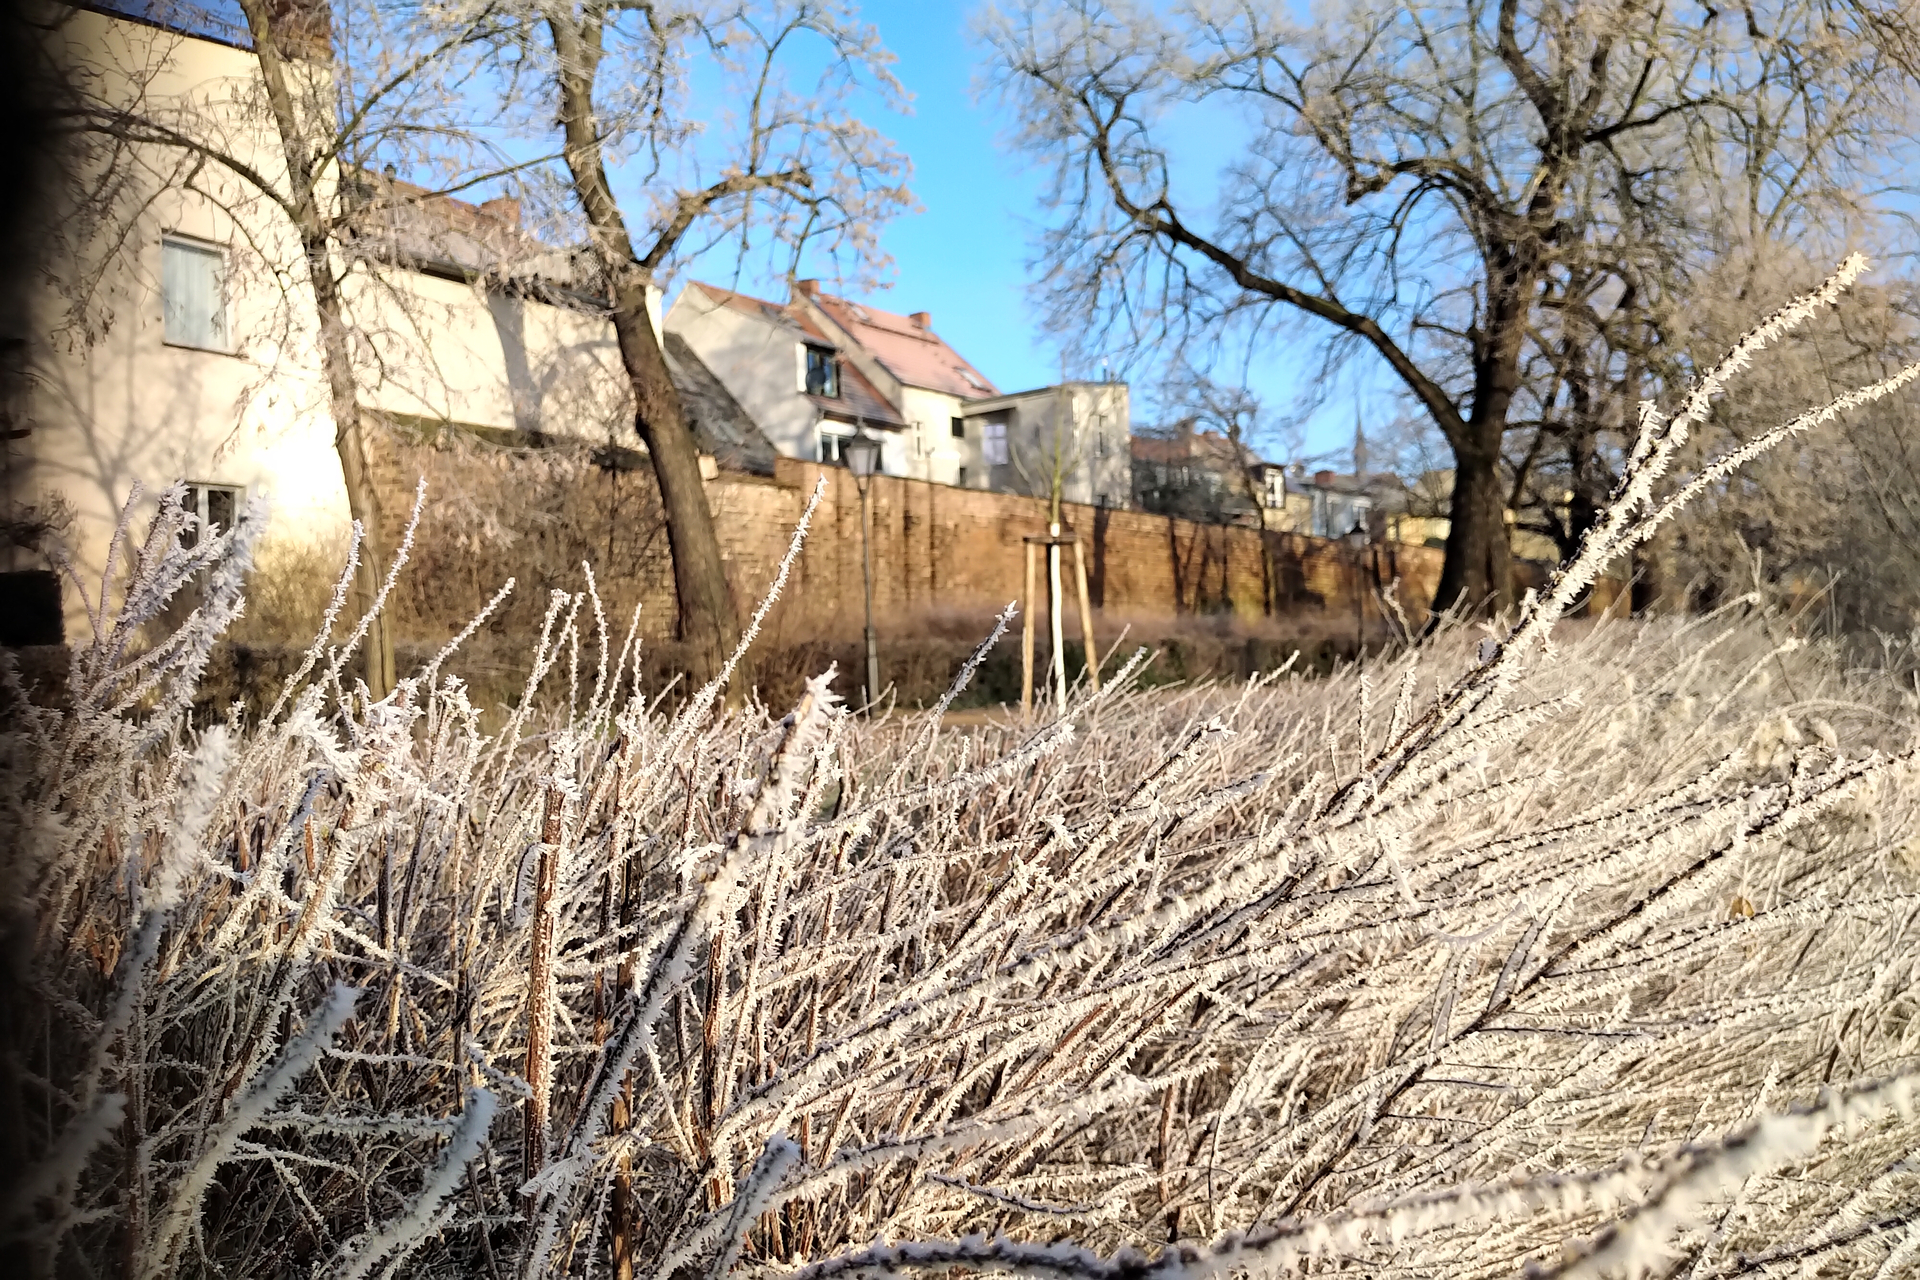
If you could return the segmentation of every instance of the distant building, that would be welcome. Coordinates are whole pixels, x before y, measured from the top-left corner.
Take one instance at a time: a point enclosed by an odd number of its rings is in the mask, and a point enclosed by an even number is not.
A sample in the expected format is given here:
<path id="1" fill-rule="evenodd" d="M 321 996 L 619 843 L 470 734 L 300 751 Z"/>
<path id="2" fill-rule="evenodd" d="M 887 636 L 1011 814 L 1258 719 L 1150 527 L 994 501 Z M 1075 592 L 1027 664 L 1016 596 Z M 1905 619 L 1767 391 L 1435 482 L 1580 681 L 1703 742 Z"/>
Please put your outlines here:
<path id="1" fill-rule="evenodd" d="M 1244 445 L 1237 447 L 1221 432 L 1195 431 L 1190 420 L 1164 430 L 1136 434 L 1131 441 L 1135 505 L 1145 510 L 1202 521 L 1245 525 L 1324 538 L 1342 538 L 1359 529 L 1369 540 L 1443 546 L 1448 526 L 1445 514 L 1451 488 L 1451 473 L 1429 472 L 1410 484 L 1387 472 L 1371 472 L 1363 476 L 1323 469 L 1309 472 L 1302 462 L 1284 466 L 1264 460 Z"/>
<path id="2" fill-rule="evenodd" d="M 1223 433 L 1194 430 L 1191 419 L 1163 431 L 1137 433 L 1130 438 L 1134 504 L 1144 510 L 1207 522 L 1247 524 L 1257 527 L 1279 527 L 1276 518 L 1284 508 L 1287 490 L 1283 467 L 1263 460 L 1243 444 L 1237 448 Z"/>
<path id="3" fill-rule="evenodd" d="M 1433 473 L 1427 473 L 1410 484 L 1392 473 L 1374 471 L 1363 476 L 1320 469 L 1309 475 L 1303 464 L 1296 463 L 1288 470 L 1288 529 L 1321 537 L 1345 537 L 1358 527 L 1373 541 L 1436 547 L 1444 545 L 1448 523 L 1444 514 L 1449 489 L 1436 498 L 1429 483 Z"/>
<path id="4" fill-rule="evenodd" d="M 817 281 L 797 281 L 783 304 L 698 282 L 687 285 L 663 322 L 670 340 L 677 337 L 709 368 L 782 456 L 838 463 L 843 442 L 862 428 L 882 439 L 882 473 L 964 487 L 1045 496 L 1058 470 L 1065 500 L 1123 506 L 1128 502 L 1128 387 L 1119 382 L 1073 382 L 1008 394 L 934 333 L 929 313 L 897 314 L 820 292 Z"/>
<path id="5" fill-rule="evenodd" d="M 1394 481 L 1402 490 L 1398 518 L 1402 541 L 1419 542 L 1431 547 L 1444 547 L 1451 528 L 1450 512 L 1454 474 L 1451 469 L 1430 469 L 1407 482 Z M 1506 513 L 1510 552 L 1516 559 L 1555 564 L 1560 560 L 1559 548 L 1552 538 L 1538 528 L 1542 523 L 1542 514 L 1538 508 L 1527 508 L 1519 511 L 1509 508 Z M 1566 512 L 1564 504 L 1556 512 L 1564 520 Z"/>

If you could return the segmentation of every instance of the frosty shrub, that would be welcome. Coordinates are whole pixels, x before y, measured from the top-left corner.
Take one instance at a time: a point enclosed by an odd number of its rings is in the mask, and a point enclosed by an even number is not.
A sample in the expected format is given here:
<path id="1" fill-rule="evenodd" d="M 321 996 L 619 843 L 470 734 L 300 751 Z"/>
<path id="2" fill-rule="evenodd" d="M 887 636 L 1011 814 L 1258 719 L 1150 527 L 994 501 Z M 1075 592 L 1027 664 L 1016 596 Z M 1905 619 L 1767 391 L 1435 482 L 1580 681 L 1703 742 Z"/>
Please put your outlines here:
<path id="1" fill-rule="evenodd" d="M 1651 411 L 1616 501 L 1580 556 L 1499 632 L 1443 634 L 1419 653 L 1312 680 L 1281 670 L 1242 685 L 1144 693 L 1120 678 L 1019 730 L 941 731 L 938 715 L 864 722 L 816 680 L 792 711 L 721 714 L 715 685 L 667 716 L 630 696 L 631 622 L 604 617 L 589 578 L 549 600 L 520 701 L 488 732 L 444 655 L 374 704 L 344 682 L 350 646 L 320 646 L 270 715 L 195 727 L 183 715 L 209 644 L 239 608 L 249 524 L 183 550 L 174 500 L 143 545 L 121 544 L 132 586 L 77 653 L 61 710 L 13 702 L 3 748 L 12 955 L 25 971 L 1 1038 L 18 1133 L 5 1224 L 22 1273 L 135 1276 L 837 1276 L 994 1271 L 1092 1279 L 1337 1271 L 1368 1276 L 1912 1274 L 1920 1255 L 1916 866 L 1920 811 L 1909 777 L 1916 696 L 1782 634 L 1737 604 L 1710 618 L 1555 625 L 1586 582 L 1741 459 L 1678 477 L 1667 466 L 1728 375 L 1853 281 L 1860 262 L 1750 334 L 1669 418 Z M 145 621 L 190 585 L 203 604 L 170 639 L 142 647 Z M 1746 453 L 1904 384 L 1915 370 L 1755 437 Z"/>

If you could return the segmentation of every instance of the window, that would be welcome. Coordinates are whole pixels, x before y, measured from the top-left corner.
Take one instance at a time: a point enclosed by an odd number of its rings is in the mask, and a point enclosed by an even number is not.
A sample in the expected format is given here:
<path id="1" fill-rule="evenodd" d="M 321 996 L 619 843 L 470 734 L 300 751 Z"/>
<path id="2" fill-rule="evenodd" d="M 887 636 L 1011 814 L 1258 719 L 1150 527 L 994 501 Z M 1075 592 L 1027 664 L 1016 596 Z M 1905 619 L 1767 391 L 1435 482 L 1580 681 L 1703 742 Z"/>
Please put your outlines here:
<path id="1" fill-rule="evenodd" d="M 222 248 L 168 237 L 163 241 L 162 292 L 164 340 L 170 344 L 222 351 L 229 350 L 226 309 L 226 258 Z"/>
<path id="2" fill-rule="evenodd" d="M 1341 538 L 1356 528 L 1366 531 L 1370 528 L 1371 500 L 1365 496 L 1346 494 L 1317 487 L 1312 494 L 1310 532 L 1315 536 L 1329 538 Z"/>
<path id="3" fill-rule="evenodd" d="M 243 490 L 235 486 L 196 482 L 187 485 L 183 506 L 184 510 L 198 517 L 201 523 L 197 528 L 191 527 L 183 530 L 181 536 L 184 545 L 196 545 L 201 539 L 232 529 L 241 514 Z"/>
<path id="4" fill-rule="evenodd" d="M 958 467 L 958 476 L 957 481 L 958 487 L 967 488 L 968 478 L 968 469 L 964 466 Z"/>
<path id="5" fill-rule="evenodd" d="M 1009 455 L 1007 437 L 1007 424 L 1003 421 L 989 421 L 984 424 L 982 444 L 983 460 L 990 465 L 1006 465 L 1009 461 Z"/>
<path id="6" fill-rule="evenodd" d="M 849 433 L 837 432 L 822 427 L 818 435 L 818 462 L 828 465 L 845 465 L 843 450 L 845 442 L 852 437 Z"/>
<path id="7" fill-rule="evenodd" d="M 805 388 L 808 394 L 837 399 L 840 395 L 838 363 L 832 352 L 809 346 L 806 351 L 806 375 Z"/>
<path id="8" fill-rule="evenodd" d="M 965 422 L 963 418 L 953 417 L 950 423 L 951 436 L 956 439 L 966 439 Z"/>

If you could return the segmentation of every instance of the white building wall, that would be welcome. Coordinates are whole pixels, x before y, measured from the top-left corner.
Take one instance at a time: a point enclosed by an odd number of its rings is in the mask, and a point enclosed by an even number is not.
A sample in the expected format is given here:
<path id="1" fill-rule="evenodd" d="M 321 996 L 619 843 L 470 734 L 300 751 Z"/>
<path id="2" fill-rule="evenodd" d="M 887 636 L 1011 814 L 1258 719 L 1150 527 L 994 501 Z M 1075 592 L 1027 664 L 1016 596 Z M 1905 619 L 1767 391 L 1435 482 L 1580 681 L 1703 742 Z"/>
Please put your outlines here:
<path id="1" fill-rule="evenodd" d="M 412 273 L 396 273 L 378 280 L 359 279 L 350 294 L 355 319 L 379 354 L 359 369 L 367 407 L 482 426 L 606 440 L 610 430 L 621 443 L 631 443 L 632 396 L 611 322 L 600 315 L 489 290 L 478 285 Z"/>
<path id="2" fill-rule="evenodd" d="M 29 339 L 32 433 L 9 458 L 9 481 L 19 502 L 57 491 L 78 517 L 70 535 L 84 577 L 97 576 L 119 510 L 137 481 L 152 495 L 175 479 L 240 486 L 272 504 L 269 540 L 334 538 L 346 529 L 347 507 L 296 236 L 282 214 L 230 179 L 214 201 L 160 183 L 120 254 L 106 263 L 100 285 L 113 319 L 92 344 L 68 342 L 58 330 L 67 312 L 67 295 L 51 289 L 36 300 Z M 489 293 L 468 283 L 398 271 L 350 279 L 346 293 L 353 325 L 366 344 L 358 371 L 362 403 L 371 408 L 487 426 L 605 437 L 609 427 L 631 439 L 630 394 L 609 322 L 598 315 Z M 129 93 L 136 78 L 147 78 L 146 98 L 217 131 L 223 145 L 270 175 L 281 171 L 277 133 L 247 105 L 258 65 L 248 52 L 77 9 L 59 32 L 70 61 L 87 68 L 97 91 Z M 228 349 L 212 352 L 166 343 L 160 290 L 162 237 L 181 235 L 226 249 Z M 69 630 L 79 623 L 78 602 L 69 601 Z M 167 173 L 166 156 L 155 155 L 154 173 Z"/>
<path id="3" fill-rule="evenodd" d="M 1130 392 L 1126 383 L 1080 383 L 1076 390 L 1076 413 L 1085 424 L 1085 434 L 1090 443 L 1087 461 L 1087 496 L 1083 501 L 1102 503 L 1110 507 L 1124 507 L 1130 504 L 1132 488 Z"/>
<path id="4" fill-rule="evenodd" d="M 968 403 L 968 450 L 983 479 L 976 481 L 970 465 L 968 487 L 992 487 L 1042 498 L 1050 493 L 1054 466 L 1064 466 L 1062 497 L 1071 502 L 1122 507 L 1129 504 L 1131 485 L 1129 389 L 1125 383 L 1071 383 Z M 1005 419 L 1009 462 L 990 466 L 981 449 L 988 421 Z"/>
<path id="5" fill-rule="evenodd" d="M 952 438 L 951 421 L 962 414 L 965 402 L 958 397 L 932 390 L 903 385 L 901 413 L 910 426 L 900 443 L 903 465 L 901 474 L 949 485 L 958 483 L 958 471 L 965 463 L 965 441 Z"/>
<path id="6" fill-rule="evenodd" d="M 344 525 L 346 505 L 312 336 L 310 290 L 267 269 L 260 254 L 297 264 L 298 242 L 285 218 L 211 165 L 198 178 L 220 197 L 213 201 L 178 190 L 159 189 L 116 258 L 73 266 L 70 280 L 101 266 L 100 290 L 112 318 L 91 344 L 67 340 L 61 332 L 71 295 L 55 287 L 37 299 L 29 338 L 32 431 L 16 500 L 56 491 L 73 506 L 77 522 L 70 534 L 84 578 L 97 575 L 118 512 L 137 481 L 153 493 L 177 478 L 240 485 L 274 503 L 276 527 L 311 524 Z M 76 9 L 56 34 L 70 62 L 86 68 L 96 93 L 131 96 L 142 78 L 148 102 L 218 126 L 223 147 L 272 176 L 284 172 L 272 126 L 237 105 L 258 72 L 251 53 Z M 171 233 L 224 248 L 226 254 L 228 350 L 209 351 L 166 344 L 160 297 L 162 237 Z M 152 171 L 166 174 L 172 157 L 155 151 Z"/>
<path id="7" fill-rule="evenodd" d="M 761 319 L 715 300 L 700 289 L 685 288 L 665 315 L 665 330 L 682 336 L 783 456 L 812 460 L 818 457 L 818 433 L 852 434 L 851 425 L 831 421 L 804 391 L 804 344 L 793 329 L 769 319 Z M 926 474 L 913 432 L 880 428 L 873 432 L 882 439 L 881 467 L 883 474 L 906 477 Z M 916 400 L 903 407 L 903 416 L 912 421 Z M 954 404 L 952 398 L 912 391 Z"/>
<path id="8" fill-rule="evenodd" d="M 820 413 L 802 391 L 804 372 L 802 345 L 786 327 L 752 317 L 716 301 L 702 291 L 690 287 L 683 290 L 665 316 L 665 331 L 682 336 L 782 456 L 811 459 L 817 456 L 815 432 Z"/>

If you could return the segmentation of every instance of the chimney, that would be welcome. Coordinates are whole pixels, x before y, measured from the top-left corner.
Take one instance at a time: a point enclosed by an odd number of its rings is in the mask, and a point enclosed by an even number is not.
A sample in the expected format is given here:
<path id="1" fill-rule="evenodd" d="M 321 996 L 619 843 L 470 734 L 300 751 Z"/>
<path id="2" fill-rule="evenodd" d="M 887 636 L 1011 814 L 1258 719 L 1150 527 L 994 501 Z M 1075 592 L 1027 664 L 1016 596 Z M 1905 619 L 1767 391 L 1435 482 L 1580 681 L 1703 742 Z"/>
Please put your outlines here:
<path id="1" fill-rule="evenodd" d="M 520 228 L 522 224 L 521 202 L 516 198 L 508 197 L 500 197 L 480 203 L 479 209 L 482 213 L 495 220 L 515 228 Z"/>
<path id="2" fill-rule="evenodd" d="M 817 278 L 810 279 L 796 280 L 793 285 L 794 290 L 799 294 L 812 298 L 817 298 L 819 294 L 819 282 Z"/>
<path id="3" fill-rule="evenodd" d="M 331 32 L 331 11 L 328 0 L 266 0 L 267 24 L 284 57 L 319 62 L 331 62 L 333 55 Z"/>
<path id="4" fill-rule="evenodd" d="M 917 328 L 923 331 L 930 330 L 931 322 L 930 312 L 920 311 L 909 315 L 910 322 Z"/>
<path id="5" fill-rule="evenodd" d="M 1321 488 L 1333 488 L 1336 478 L 1336 473 L 1330 470 L 1319 470 L 1314 475 L 1314 484 Z"/>

